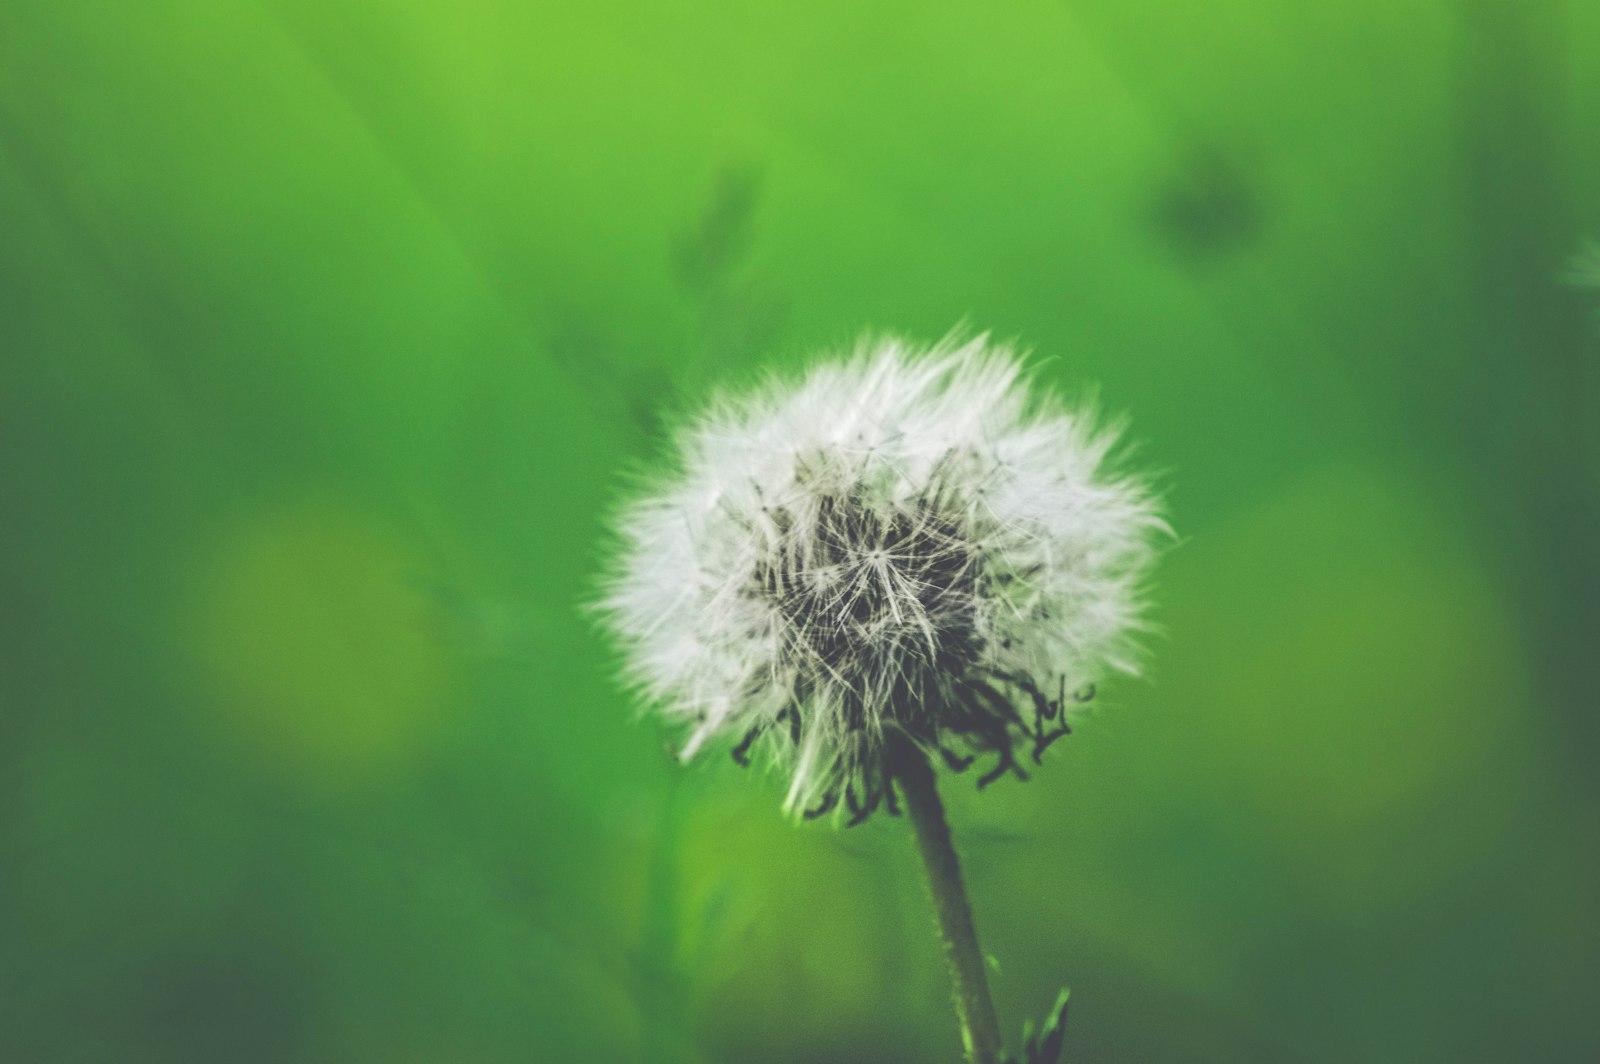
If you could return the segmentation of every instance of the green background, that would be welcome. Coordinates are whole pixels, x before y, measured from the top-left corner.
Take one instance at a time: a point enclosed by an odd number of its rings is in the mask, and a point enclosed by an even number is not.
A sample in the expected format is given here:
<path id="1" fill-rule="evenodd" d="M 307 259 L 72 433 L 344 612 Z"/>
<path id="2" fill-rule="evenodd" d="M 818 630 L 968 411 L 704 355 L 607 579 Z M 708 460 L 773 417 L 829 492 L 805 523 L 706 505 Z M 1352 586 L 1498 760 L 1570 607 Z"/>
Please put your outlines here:
<path id="1" fill-rule="evenodd" d="M 1586 0 L 1076 0 L 1070 3 L 563 4 L 402 0 L 3 0 L 0 30 L 0 1059 L 22 1061 L 954 1061 L 957 1037 L 906 824 L 882 818 L 852 832 L 780 817 L 780 785 L 715 756 L 682 769 L 611 681 L 616 659 L 581 608 L 604 556 L 606 515 L 694 397 L 885 328 L 932 340 L 963 323 L 1031 347 L 1051 384 L 1130 415 L 1142 462 L 1161 471 L 1180 542 L 1162 562 L 1150 679 L 1117 683 L 1029 784 L 945 786 L 1007 1031 L 1073 985 L 1069 1061 L 1327 1062 L 1600 1059 L 1600 682 L 1600 295 L 1560 276 L 1600 224 L 1600 6 Z"/>

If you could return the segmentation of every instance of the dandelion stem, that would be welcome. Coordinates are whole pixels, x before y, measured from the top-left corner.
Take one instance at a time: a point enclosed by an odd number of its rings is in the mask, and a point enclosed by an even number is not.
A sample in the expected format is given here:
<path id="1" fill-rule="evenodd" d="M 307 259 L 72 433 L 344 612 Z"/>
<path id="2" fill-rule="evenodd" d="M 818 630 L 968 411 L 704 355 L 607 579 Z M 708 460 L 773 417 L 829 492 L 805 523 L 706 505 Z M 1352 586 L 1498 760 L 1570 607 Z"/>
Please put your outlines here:
<path id="1" fill-rule="evenodd" d="M 927 878 L 951 982 L 954 1003 L 969 1064 L 998 1064 L 1001 1048 L 999 1027 L 987 984 L 985 958 L 979 944 L 958 861 L 932 769 L 924 753 L 904 736 L 894 735 L 889 738 L 889 765 L 900 786 L 916 835 Z"/>

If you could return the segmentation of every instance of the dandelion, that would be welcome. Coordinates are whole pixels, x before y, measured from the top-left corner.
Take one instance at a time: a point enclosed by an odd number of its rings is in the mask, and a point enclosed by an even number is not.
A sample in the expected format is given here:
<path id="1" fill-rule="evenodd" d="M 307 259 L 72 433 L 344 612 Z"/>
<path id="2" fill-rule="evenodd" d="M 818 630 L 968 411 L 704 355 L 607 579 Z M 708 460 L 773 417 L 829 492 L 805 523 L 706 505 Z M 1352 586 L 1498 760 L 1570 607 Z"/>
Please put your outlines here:
<path id="1" fill-rule="evenodd" d="M 749 394 L 722 397 L 677 433 L 678 464 L 624 509 L 617 524 L 622 546 L 601 607 L 625 650 L 628 678 L 647 702 L 684 727 L 683 757 L 724 742 L 741 764 L 761 756 L 787 776 L 786 808 L 810 818 L 833 812 L 855 825 L 881 809 L 896 815 L 903 796 L 928 869 L 970 1060 L 998 1061 L 999 1035 L 956 859 L 935 785 L 934 763 L 958 772 L 981 762 L 980 788 L 1008 774 L 1020 778 L 1070 726 L 1069 719 L 1109 673 L 1136 673 L 1146 579 L 1162 520 L 1144 481 L 1114 469 L 1118 431 L 1048 395 L 1034 394 L 1014 351 L 982 337 L 921 350 L 898 339 L 864 340 L 848 358 L 814 367 L 800 382 L 773 381 Z"/>

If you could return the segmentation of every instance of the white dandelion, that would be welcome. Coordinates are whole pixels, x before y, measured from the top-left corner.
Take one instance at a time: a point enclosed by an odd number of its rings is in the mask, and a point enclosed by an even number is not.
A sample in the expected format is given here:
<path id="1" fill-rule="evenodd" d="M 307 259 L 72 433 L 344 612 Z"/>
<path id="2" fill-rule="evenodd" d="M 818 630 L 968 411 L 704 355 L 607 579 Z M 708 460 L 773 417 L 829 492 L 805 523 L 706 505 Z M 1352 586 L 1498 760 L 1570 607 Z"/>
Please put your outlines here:
<path id="1" fill-rule="evenodd" d="M 797 383 L 776 380 L 751 393 L 723 398 L 678 431 L 676 464 L 621 512 L 621 548 L 601 606 L 626 651 L 628 676 L 648 702 L 685 727 L 684 757 L 722 739 L 741 762 L 759 747 L 789 775 L 787 806 L 813 817 L 843 807 L 857 824 L 881 806 L 896 814 L 903 796 L 927 873 L 968 1061 L 996 1064 L 1004 1058 L 982 952 L 931 766 L 937 759 L 959 772 L 979 758 L 992 758 L 978 785 L 1010 772 L 1023 777 L 1019 749 L 1038 760 L 1050 742 L 1069 732 L 1068 717 L 1108 673 L 1135 673 L 1146 581 L 1163 523 L 1145 481 L 1113 468 L 1118 431 L 1044 393 L 1032 392 L 1016 353 L 983 337 L 921 350 L 893 338 L 864 342 L 845 360 L 819 365 Z M 1062 993 L 1042 1030 L 1024 1035 L 1023 1064 L 1054 1064 L 1061 1051 L 1068 998 Z"/>
<path id="2" fill-rule="evenodd" d="M 1145 483 L 1108 467 L 1118 433 L 1047 395 L 1033 395 L 1014 351 L 983 338 L 919 350 L 896 338 L 863 342 L 848 359 L 818 366 L 797 383 L 775 381 L 750 394 L 722 398 L 678 432 L 678 465 L 625 508 L 618 524 L 623 545 L 602 606 L 626 650 L 628 675 L 650 705 L 686 725 L 685 758 L 724 737 L 742 762 L 758 745 L 790 776 L 786 807 L 816 814 L 844 803 L 858 819 L 894 797 L 881 754 L 896 734 L 958 768 L 988 754 L 996 758 L 979 783 L 1022 768 L 1015 753 L 1030 746 L 1036 756 L 1067 729 L 1067 716 L 1109 672 L 1133 673 L 1154 533 L 1164 527 Z"/>

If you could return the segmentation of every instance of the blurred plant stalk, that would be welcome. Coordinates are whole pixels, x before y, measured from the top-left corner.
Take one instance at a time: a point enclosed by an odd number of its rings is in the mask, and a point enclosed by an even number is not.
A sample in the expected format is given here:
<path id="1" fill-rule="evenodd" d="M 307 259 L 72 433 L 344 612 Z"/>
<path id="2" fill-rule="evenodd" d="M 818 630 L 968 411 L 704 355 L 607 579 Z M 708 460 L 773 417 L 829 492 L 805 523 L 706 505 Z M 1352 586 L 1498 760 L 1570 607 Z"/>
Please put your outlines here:
<path id="1" fill-rule="evenodd" d="M 987 982 L 984 954 L 979 944 L 971 910 L 933 770 L 923 752 L 901 735 L 890 738 L 890 756 L 893 773 L 900 784 L 924 866 L 952 989 L 953 998 L 968 1064 L 999 1064 L 1002 1038 Z"/>

